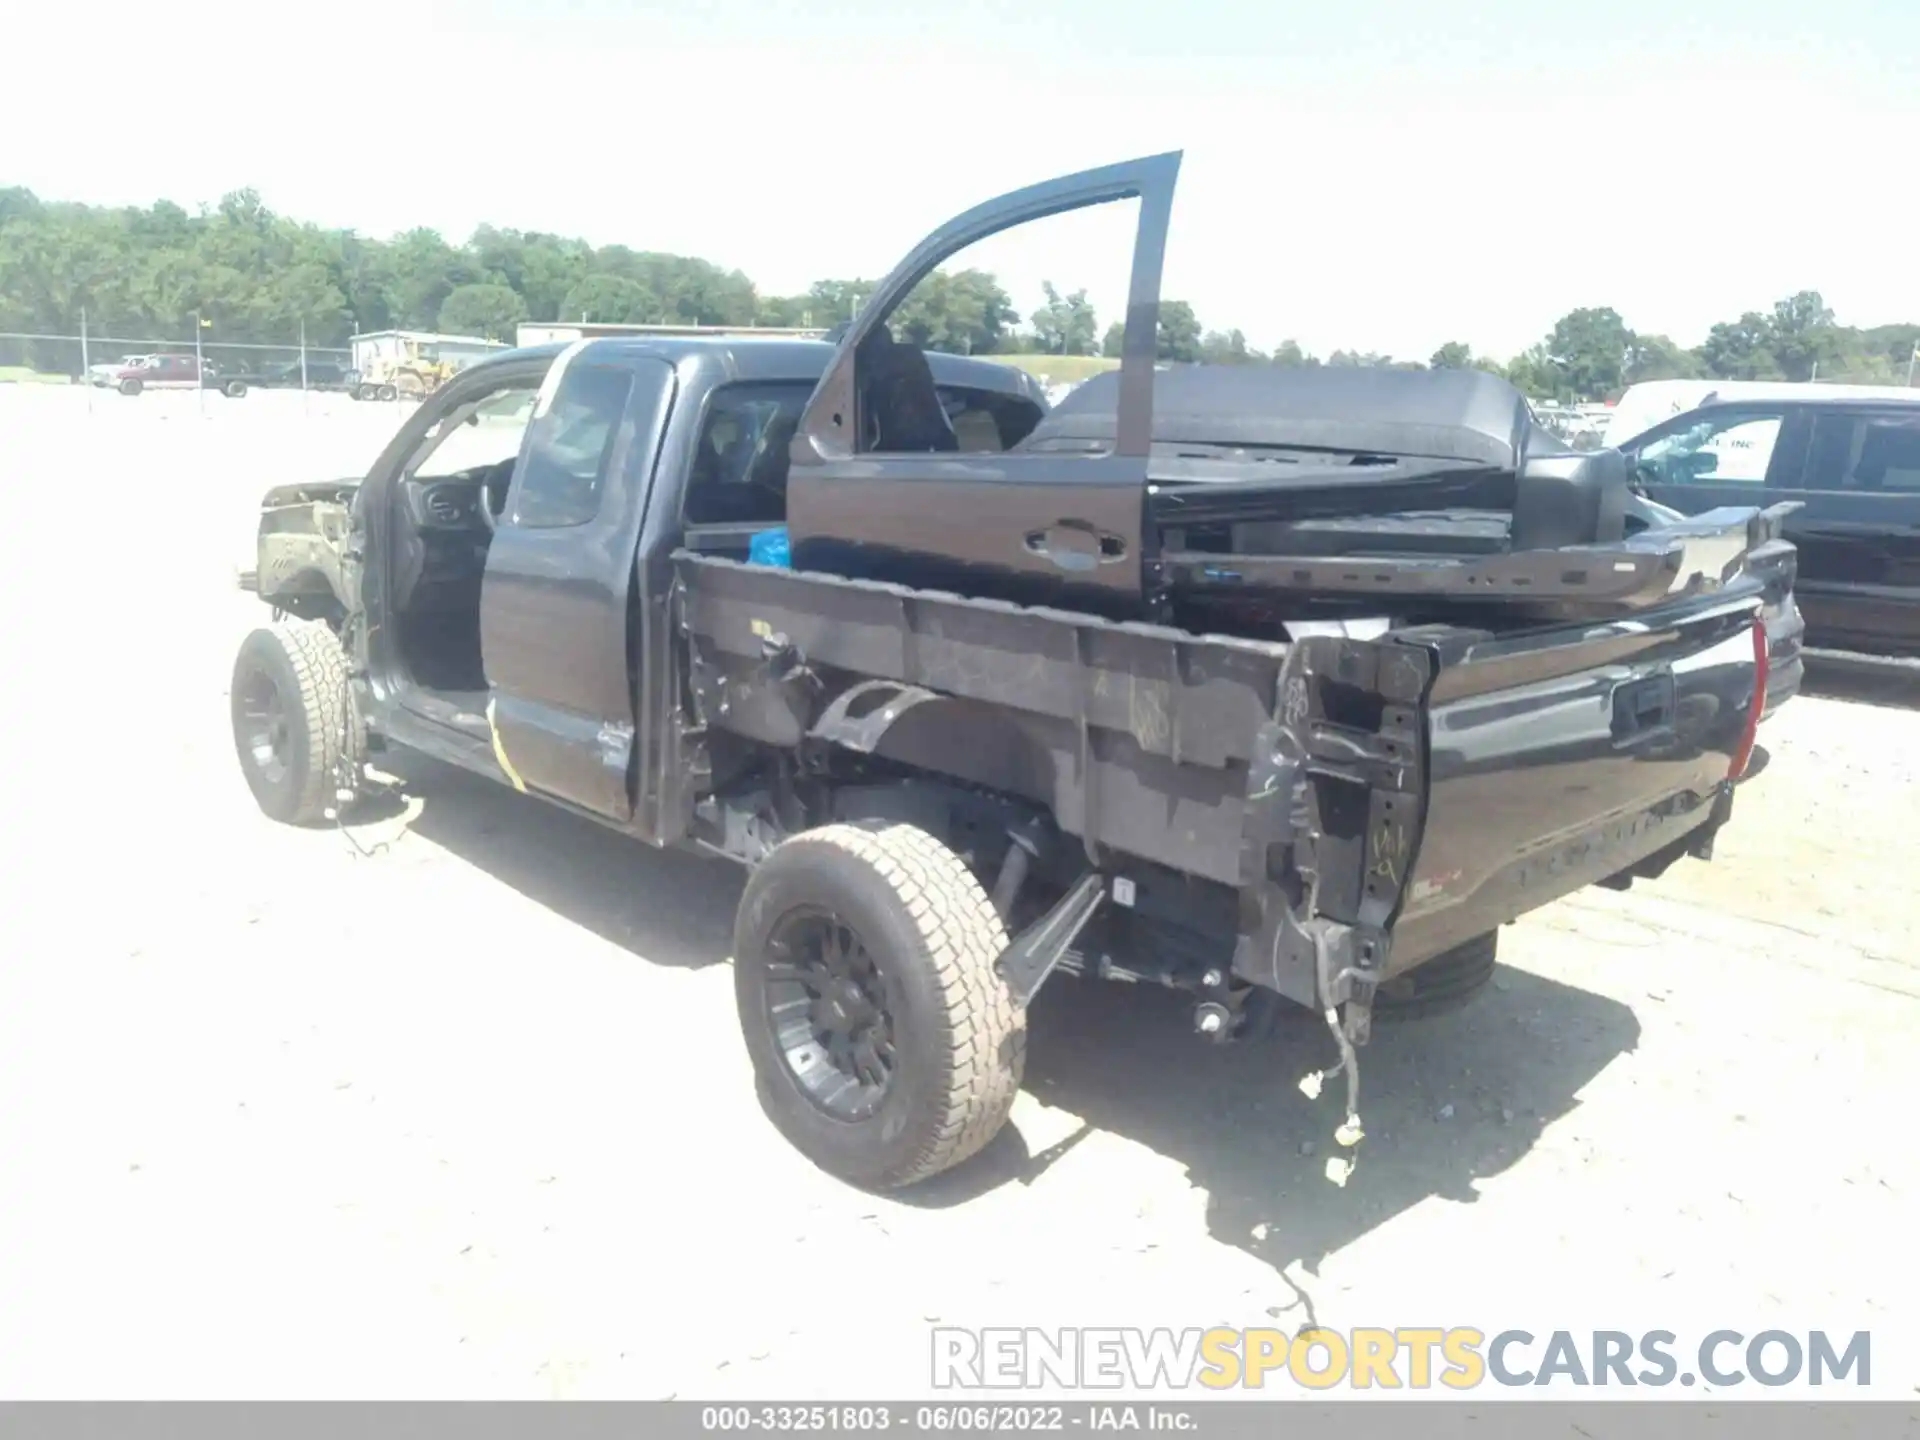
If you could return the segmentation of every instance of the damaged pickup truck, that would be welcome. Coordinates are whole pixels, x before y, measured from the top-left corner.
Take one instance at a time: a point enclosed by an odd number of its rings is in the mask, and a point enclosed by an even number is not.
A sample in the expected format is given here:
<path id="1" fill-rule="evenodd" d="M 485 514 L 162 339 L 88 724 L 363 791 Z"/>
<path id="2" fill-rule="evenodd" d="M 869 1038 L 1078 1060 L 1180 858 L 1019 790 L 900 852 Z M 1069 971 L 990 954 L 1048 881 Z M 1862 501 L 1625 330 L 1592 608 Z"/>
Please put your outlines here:
<path id="1" fill-rule="evenodd" d="M 1501 926 L 1589 883 L 1621 887 L 1712 851 L 1752 748 L 1768 685 L 1760 554 L 1778 522 L 1751 508 L 1638 525 L 1618 451 L 1573 452 L 1538 431 L 1519 392 L 1485 374 L 1330 373 L 1305 383 L 1250 369 L 1156 368 L 1152 345 L 1178 154 L 1058 178 L 973 209 L 932 234 L 899 265 L 838 343 L 687 337 L 612 338 L 506 353 L 462 371 L 405 423 L 363 481 L 278 488 L 267 497 L 251 587 L 277 614 L 242 643 L 230 694 L 238 760 L 263 811 L 293 824 L 332 819 L 362 785 L 369 751 L 399 746 L 431 754 L 660 846 L 689 846 L 748 866 L 732 957 L 740 1023 L 769 1117 L 825 1170 L 869 1188 L 908 1186 L 967 1159 L 1002 1127 L 1022 1080 L 1028 1002 L 1051 975 L 1154 982 L 1192 993 L 1195 1030 L 1216 1042 L 1253 1032 L 1289 1004 L 1325 1020 L 1343 1081 L 1342 1165 L 1361 1139 L 1357 1059 L 1376 1015 L 1458 1001 L 1488 979 Z M 1051 411 L 1033 379 L 985 360 L 924 353 L 887 326 L 912 287 L 965 245 L 1025 221 L 1131 196 L 1140 202 L 1122 366 Z"/>

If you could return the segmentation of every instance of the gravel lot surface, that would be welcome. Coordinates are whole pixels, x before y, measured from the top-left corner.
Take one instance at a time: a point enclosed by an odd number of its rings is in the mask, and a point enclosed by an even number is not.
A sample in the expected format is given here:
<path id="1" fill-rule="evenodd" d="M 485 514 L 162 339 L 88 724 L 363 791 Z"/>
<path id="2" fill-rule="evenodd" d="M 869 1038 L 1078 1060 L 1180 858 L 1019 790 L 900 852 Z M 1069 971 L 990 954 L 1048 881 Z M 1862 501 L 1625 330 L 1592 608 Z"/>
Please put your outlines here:
<path id="1" fill-rule="evenodd" d="M 1827 673 L 1762 732 L 1767 764 L 1746 787 L 1719 856 L 1627 893 L 1585 892 L 1505 931 L 1498 983 L 1460 1015 L 1380 1032 L 1363 1059 L 1369 1144 L 1347 1190 L 1320 1175 L 1335 1115 L 1293 1088 L 1326 1055 L 1311 1024 L 1268 1046 L 1203 1047 L 1173 996 L 1066 983 L 1043 995 L 1016 1121 L 979 1162 L 907 1201 L 870 1199 L 818 1175 L 779 1140 L 755 1104 L 725 961 L 738 877 L 724 866 L 656 852 L 425 761 L 399 764 L 411 806 L 346 835 L 278 828 L 256 813 L 233 759 L 225 696 L 236 643 L 266 612 L 232 586 L 267 485 L 358 472 L 392 433 L 401 408 L 293 395 L 139 397 L 0 386 L 0 457 L 15 503 L 0 536 L 13 620 L 4 633 L 11 923 L 0 996 L 0 1392 L 10 1396 L 908 1397 L 928 1390 L 929 1325 L 1472 1325 L 1496 1329 L 1873 1330 L 1874 1391 L 1910 1397 L 1920 1383 L 1920 1204 L 1920 950 L 1911 891 L 1920 800 L 1920 690 L 1910 674 Z"/>

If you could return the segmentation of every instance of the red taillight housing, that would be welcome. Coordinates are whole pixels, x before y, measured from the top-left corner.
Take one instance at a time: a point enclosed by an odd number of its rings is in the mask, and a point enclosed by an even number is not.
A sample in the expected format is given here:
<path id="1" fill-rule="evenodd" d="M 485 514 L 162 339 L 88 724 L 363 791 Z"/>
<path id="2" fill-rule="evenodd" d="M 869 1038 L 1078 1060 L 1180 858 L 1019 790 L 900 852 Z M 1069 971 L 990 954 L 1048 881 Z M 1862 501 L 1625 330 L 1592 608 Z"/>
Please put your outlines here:
<path id="1" fill-rule="evenodd" d="M 1769 643 L 1764 617 L 1756 617 L 1751 628 L 1755 663 L 1755 680 L 1751 706 L 1728 773 L 1728 781 L 1738 781 L 1744 776 L 1751 759 L 1761 718 L 1766 706 L 1769 671 Z"/>

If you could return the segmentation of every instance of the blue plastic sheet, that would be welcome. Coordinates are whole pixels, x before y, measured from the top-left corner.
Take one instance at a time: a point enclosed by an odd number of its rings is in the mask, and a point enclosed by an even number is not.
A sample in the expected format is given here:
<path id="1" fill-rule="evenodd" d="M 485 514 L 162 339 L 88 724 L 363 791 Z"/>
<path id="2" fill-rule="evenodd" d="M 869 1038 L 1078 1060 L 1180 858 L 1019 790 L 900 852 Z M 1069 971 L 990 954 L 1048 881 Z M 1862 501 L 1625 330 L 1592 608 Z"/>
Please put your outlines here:
<path id="1" fill-rule="evenodd" d="M 777 568 L 787 568 L 791 567 L 788 533 L 784 526 L 755 534 L 750 541 L 749 563 Z"/>

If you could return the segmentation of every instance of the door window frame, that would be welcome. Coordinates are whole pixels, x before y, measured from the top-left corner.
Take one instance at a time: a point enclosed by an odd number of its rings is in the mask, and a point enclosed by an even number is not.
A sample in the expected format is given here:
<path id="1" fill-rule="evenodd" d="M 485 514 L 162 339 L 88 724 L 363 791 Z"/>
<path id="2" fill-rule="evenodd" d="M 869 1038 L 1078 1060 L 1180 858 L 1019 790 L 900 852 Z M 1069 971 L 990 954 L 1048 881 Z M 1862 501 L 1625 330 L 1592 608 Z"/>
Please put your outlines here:
<path id="1" fill-rule="evenodd" d="M 858 355 L 863 341 L 892 318 L 922 279 L 955 254 L 990 236 L 1040 219 L 1129 198 L 1139 201 L 1126 316 L 1113 456 L 1145 461 L 1151 449 L 1152 399 L 1165 245 L 1182 154 L 1175 151 L 1061 177 L 1009 193 L 962 213 L 923 239 L 879 286 L 848 327 L 800 422 L 791 450 L 792 466 L 799 468 L 858 458 L 884 462 L 902 454 L 923 462 L 927 457 L 913 452 L 871 451 L 863 448 L 864 421 L 859 413 Z"/>
<path id="2" fill-rule="evenodd" d="M 1804 467 L 1811 429 L 1797 406 L 1753 401 L 1704 407 L 1669 420 L 1634 441 L 1630 461 L 1635 482 L 1657 488 L 1690 489 L 1716 486 L 1761 489 L 1795 488 Z M 1704 424 L 1723 422 L 1721 433 L 1745 423 L 1777 417 L 1779 422 L 1765 472 L 1758 479 L 1735 479 L 1711 473 L 1683 480 L 1642 475 L 1639 466 L 1646 449 Z"/>

